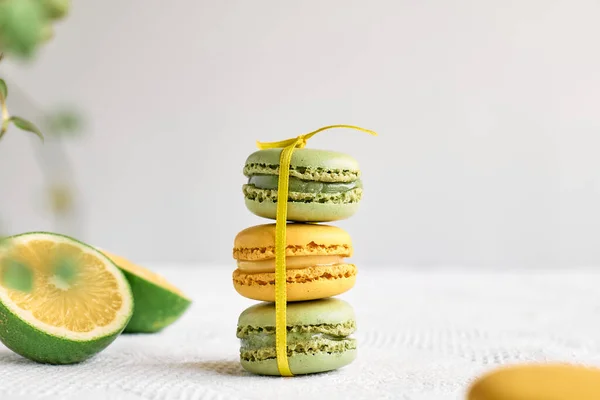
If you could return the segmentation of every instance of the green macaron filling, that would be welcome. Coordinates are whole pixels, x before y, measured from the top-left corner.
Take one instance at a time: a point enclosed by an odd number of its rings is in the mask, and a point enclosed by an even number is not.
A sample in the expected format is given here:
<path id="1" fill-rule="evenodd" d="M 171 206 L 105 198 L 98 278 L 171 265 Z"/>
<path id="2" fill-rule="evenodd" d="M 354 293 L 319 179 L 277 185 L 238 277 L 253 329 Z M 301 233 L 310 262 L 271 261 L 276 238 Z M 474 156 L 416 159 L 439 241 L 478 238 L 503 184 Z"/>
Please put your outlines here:
<path id="1" fill-rule="evenodd" d="M 317 193 L 330 194 L 347 192 L 357 188 L 362 188 L 362 183 L 360 179 L 350 182 L 320 182 L 303 180 L 295 177 L 289 177 L 289 192 L 310 193 Z M 278 175 L 254 175 L 249 177 L 248 184 L 260 189 L 269 190 L 278 190 Z"/>
<path id="2" fill-rule="evenodd" d="M 291 357 L 296 354 L 337 353 L 357 349 L 355 338 L 348 337 L 357 329 L 354 321 L 349 321 L 344 323 L 336 324 L 303 325 L 295 326 L 288 326 L 287 330 L 288 356 Z M 240 355 L 243 360 L 254 361 L 276 358 L 276 344 L 275 327 L 271 326 L 262 327 L 246 325 L 238 327 L 237 337 L 241 339 Z"/>
<path id="3" fill-rule="evenodd" d="M 341 338 L 322 336 L 310 336 L 306 337 L 294 335 L 288 338 L 288 344 L 287 349 L 288 357 L 292 357 L 297 354 L 337 353 L 341 353 L 350 350 L 355 350 L 357 347 L 355 338 Z M 277 358 L 274 335 L 262 335 L 259 337 L 253 337 L 252 339 L 242 340 L 240 351 L 240 358 L 247 361 L 257 361 Z"/>
<path id="4" fill-rule="evenodd" d="M 303 334 L 324 334 L 329 336 L 344 337 L 351 335 L 356 329 L 356 324 L 354 320 L 351 320 L 346 322 L 335 324 L 302 325 L 290 326 L 287 327 L 288 334 L 294 334 L 298 333 Z M 238 326 L 236 336 L 241 339 L 254 335 L 275 335 L 275 326 L 264 326 L 242 325 L 243 326 Z"/>

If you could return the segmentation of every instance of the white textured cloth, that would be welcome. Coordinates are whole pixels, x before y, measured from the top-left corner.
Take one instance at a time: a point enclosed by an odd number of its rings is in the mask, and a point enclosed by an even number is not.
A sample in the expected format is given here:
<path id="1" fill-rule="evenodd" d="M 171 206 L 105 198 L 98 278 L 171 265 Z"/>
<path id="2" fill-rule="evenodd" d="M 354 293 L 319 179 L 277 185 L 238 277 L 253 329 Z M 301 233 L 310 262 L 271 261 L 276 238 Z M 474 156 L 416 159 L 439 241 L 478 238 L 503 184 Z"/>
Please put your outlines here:
<path id="1" fill-rule="evenodd" d="M 156 335 L 124 335 L 98 356 L 82 364 L 67 366 L 50 366 L 33 363 L 0 346 L 0 395 L 1 399 L 191 399 L 321 399 L 381 399 L 428 400 L 463 399 L 470 380 L 484 372 L 501 364 L 534 361 L 561 361 L 600 365 L 600 271 L 585 270 L 518 272 L 458 272 L 420 271 L 398 268 L 361 268 L 356 288 L 342 297 L 354 306 L 358 323 L 359 358 L 351 365 L 335 372 L 294 378 L 275 378 L 254 376 L 244 372 L 237 361 L 239 343 L 235 336 L 237 317 L 252 302 L 237 295 L 230 282 L 232 267 L 188 266 L 156 269 L 194 298 L 194 304 L 180 321 Z"/>

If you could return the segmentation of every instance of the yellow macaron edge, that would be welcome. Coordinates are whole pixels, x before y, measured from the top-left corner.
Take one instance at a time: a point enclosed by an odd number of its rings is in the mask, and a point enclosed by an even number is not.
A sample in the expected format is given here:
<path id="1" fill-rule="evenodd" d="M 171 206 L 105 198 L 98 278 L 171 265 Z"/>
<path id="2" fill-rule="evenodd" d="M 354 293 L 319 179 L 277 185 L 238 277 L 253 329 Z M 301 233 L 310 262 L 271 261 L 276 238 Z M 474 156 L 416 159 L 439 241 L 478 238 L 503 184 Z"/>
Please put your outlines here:
<path id="1" fill-rule="evenodd" d="M 523 399 L 534 400 L 560 399 L 569 400 L 600 400 L 600 369 L 567 364 L 525 364 L 499 368 L 483 376 L 474 382 L 470 388 L 467 396 L 468 400 L 519 400 Z"/>
<path id="2" fill-rule="evenodd" d="M 316 266 L 286 271 L 287 291 L 287 300 L 291 302 L 320 299 L 338 295 L 350 290 L 356 283 L 357 267 L 353 264 L 338 264 L 329 266 Z M 233 272 L 233 284 L 237 292 L 244 297 L 260 301 L 275 301 L 275 273 L 268 273 L 248 274 L 238 269 Z"/>
<path id="3" fill-rule="evenodd" d="M 287 241 L 286 256 L 321 255 L 339 255 L 345 257 L 352 257 L 353 250 L 351 237 L 346 231 L 338 227 L 329 225 L 315 224 L 289 223 L 286 230 L 286 237 Z M 249 227 L 238 233 L 234 241 L 233 257 L 237 260 L 246 260 L 250 261 L 270 259 L 275 257 L 275 224 L 266 224 Z"/>

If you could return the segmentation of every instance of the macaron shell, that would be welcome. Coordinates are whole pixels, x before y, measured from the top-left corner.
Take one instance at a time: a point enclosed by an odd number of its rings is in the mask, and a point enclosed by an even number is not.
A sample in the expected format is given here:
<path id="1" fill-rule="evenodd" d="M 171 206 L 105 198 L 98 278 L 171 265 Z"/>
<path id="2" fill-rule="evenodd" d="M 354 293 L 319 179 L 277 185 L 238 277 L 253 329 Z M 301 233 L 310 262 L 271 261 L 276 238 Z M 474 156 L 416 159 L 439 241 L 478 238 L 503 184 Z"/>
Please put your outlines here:
<path id="1" fill-rule="evenodd" d="M 525 365 L 501 368 L 477 380 L 470 389 L 467 400 L 600 400 L 600 369 L 587 368 L 582 366 L 566 365 L 538 365 Z"/>
<path id="2" fill-rule="evenodd" d="M 287 221 L 304 222 L 327 222 L 343 220 L 353 216 L 358 210 L 359 206 L 359 202 L 340 204 L 316 203 L 288 202 L 287 213 Z M 277 213 L 277 203 L 266 201 L 260 202 L 245 198 L 245 204 L 249 211 L 258 216 L 275 220 Z"/>
<path id="3" fill-rule="evenodd" d="M 344 230 L 336 226 L 309 224 L 297 224 L 289 223 L 286 227 L 286 256 L 318 255 L 340 255 L 346 257 L 352 256 L 352 241 L 350 235 Z M 275 258 L 276 224 L 265 224 L 250 227 L 238 233 L 234 241 L 234 258 L 240 260 L 261 260 Z"/>
<path id="4" fill-rule="evenodd" d="M 346 154 L 332 151 L 308 148 L 294 150 L 290 164 L 292 168 L 300 167 L 303 168 L 313 168 L 328 171 L 344 171 L 360 173 L 359 163 L 352 157 Z M 245 166 L 246 171 L 254 166 L 279 166 L 280 162 L 281 148 L 256 151 L 249 156 L 246 161 Z M 271 174 L 277 174 L 276 169 L 270 167 Z M 259 172 L 266 172 L 263 169 Z"/>
<path id="5" fill-rule="evenodd" d="M 317 266 L 301 269 L 287 270 L 287 300 L 291 302 L 321 299 L 341 294 L 349 290 L 355 285 L 357 270 L 355 264 L 340 264 L 332 266 Z M 233 272 L 233 281 L 234 287 L 239 294 L 247 298 L 262 301 L 275 301 L 275 273 L 269 273 L 247 274 L 237 269 Z"/>
<path id="6" fill-rule="evenodd" d="M 343 300 L 335 298 L 329 298 L 320 300 L 288 304 L 286 312 L 286 321 L 289 326 L 308 325 L 331 325 L 347 323 L 355 320 L 355 314 L 353 309 L 350 304 Z M 243 326 L 247 325 L 260 327 L 275 326 L 276 321 L 275 310 L 275 306 L 271 301 L 254 305 L 246 309 L 239 317 L 238 322 L 238 326 Z"/>
<path id="7" fill-rule="evenodd" d="M 288 360 L 291 372 L 295 375 L 309 374 L 329 371 L 341 368 L 353 362 L 357 355 L 357 350 L 345 350 L 347 351 L 336 353 L 296 354 L 288 358 Z M 249 372 L 262 375 L 268 375 L 279 376 L 280 374 L 278 370 L 276 358 L 258 361 L 249 361 L 241 360 L 242 367 Z"/>

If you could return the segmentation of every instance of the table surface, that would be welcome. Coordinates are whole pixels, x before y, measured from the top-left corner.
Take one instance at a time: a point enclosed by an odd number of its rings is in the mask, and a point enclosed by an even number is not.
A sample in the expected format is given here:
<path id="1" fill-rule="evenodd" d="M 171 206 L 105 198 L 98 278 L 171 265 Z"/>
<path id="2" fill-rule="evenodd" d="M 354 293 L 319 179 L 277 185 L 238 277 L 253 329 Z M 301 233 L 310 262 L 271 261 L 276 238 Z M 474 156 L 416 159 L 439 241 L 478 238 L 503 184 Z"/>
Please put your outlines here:
<path id="1" fill-rule="evenodd" d="M 178 322 L 160 333 L 151 335 L 123 335 L 101 354 L 82 364 L 67 366 L 52 366 L 33 363 L 0 346 L 0 398 L 7 399 L 197 399 L 266 399 L 271 398 L 384 399 L 425 400 L 464 399 L 466 388 L 475 377 L 502 364 L 555 361 L 600 365 L 600 272 L 591 269 L 519 271 L 443 270 L 419 270 L 394 266 L 387 268 L 361 268 L 356 288 L 342 296 L 355 308 L 358 324 L 359 357 L 352 365 L 334 372 L 294 378 L 259 377 L 246 373 L 237 361 L 239 343 L 235 336 L 237 317 L 252 301 L 239 297 L 232 287 L 230 279 L 232 266 L 162 266 L 156 269 L 195 299 L 192 307 Z"/>

